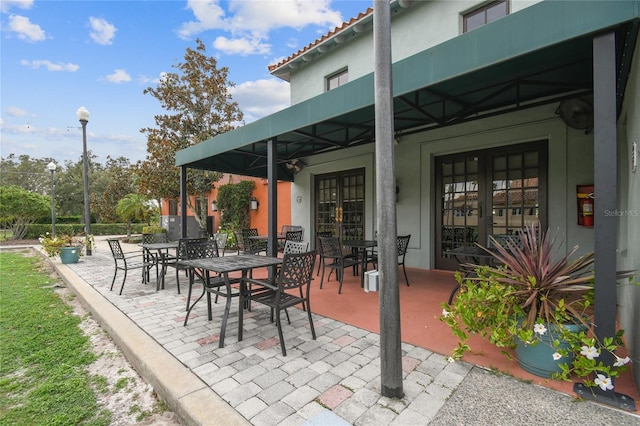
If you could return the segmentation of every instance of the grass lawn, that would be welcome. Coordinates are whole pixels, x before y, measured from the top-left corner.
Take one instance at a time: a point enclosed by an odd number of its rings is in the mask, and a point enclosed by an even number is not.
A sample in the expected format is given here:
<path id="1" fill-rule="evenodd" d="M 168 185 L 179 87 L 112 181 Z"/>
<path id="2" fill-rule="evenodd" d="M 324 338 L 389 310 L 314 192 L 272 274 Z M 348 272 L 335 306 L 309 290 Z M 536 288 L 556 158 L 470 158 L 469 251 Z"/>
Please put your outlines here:
<path id="1" fill-rule="evenodd" d="M 111 420 L 111 413 L 100 409 L 91 386 L 91 378 L 85 369 L 97 358 L 90 349 L 89 340 L 78 327 L 81 319 L 72 314 L 70 307 L 53 291 L 53 284 L 59 280 L 40 267 L 42 259 L 20 253 L 0 253 L 0 425 L 109 425 Z"/>

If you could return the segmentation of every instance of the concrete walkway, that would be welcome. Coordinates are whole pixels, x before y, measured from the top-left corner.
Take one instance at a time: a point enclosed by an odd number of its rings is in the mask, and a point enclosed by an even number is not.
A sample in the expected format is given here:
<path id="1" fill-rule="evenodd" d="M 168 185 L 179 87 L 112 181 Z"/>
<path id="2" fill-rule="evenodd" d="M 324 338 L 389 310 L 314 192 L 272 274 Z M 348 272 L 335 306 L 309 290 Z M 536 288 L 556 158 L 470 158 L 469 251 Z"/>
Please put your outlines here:
<path id="1" fill-rule="evenodd" d="M 139 373 L 171 407 L 187 425 L 428 425 L 533 425 L 546 424 L 565 425 L 588 424 L 613 425 L 640 425 L 640 416 L 588 401 L 582 401 L 546 388 L 533 385 L 462 362 L 448 363 L 443 356 L 409 344 L 402 344 L 404 398 L 392 399 L 380 395 L 379 335 L 318 315 L 313 315 L 318 339 L 312 340 L 305 312 L 290 308 L 291 324 L 284 327 L 288 356 L 282 357 L 275 325 L 270 322 L 268 309 L 257 306 L 245 314 L 244 341 L 237 342 L 237 301 L 232 305 L 224 348 L 217 348 L 223 303 L 213 304 L 213 321 L 208 321 L 204 300 L 195 307 L 187 326 L 183 326 L 186 303 L 187 279 L 181 279 L 182 295 L 177 294 L 174 270 L 169 270 L 164 291 L 155 292 L 155 283 L 142 285 L 139 270 L 129 274 L 122 296 L 108 290 L 115 270 L 111 254 L 103 238 L 97 238 L 93 256 L 84 256 L 78 264 L 62 265 L 57 258 L 51 261 L 67 285 L 75 292 L 102 327 L 109 333 Z M 125 250 L 139 251 L 136 245 L 123 245 Z M 195 286 L 194 293 L 200 295 L 201 287 Z M 115 287 L 122 281 L 119 274 Z"/>

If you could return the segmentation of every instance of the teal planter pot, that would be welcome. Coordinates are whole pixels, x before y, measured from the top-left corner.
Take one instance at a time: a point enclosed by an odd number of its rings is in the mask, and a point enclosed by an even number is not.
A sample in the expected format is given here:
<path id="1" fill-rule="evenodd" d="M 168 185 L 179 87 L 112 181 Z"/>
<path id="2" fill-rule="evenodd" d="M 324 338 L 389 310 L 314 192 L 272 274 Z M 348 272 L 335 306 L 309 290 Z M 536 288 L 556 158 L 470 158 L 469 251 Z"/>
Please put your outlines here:
<path id="1" fill-rule="evenodd" d="M 81 247 L 62 247 L 60 250 L 60 259 L 63 264 L 67 264 L 78 263 L 80 255 Z"/>
<path id="2" fill-rule="evenodd" d="M 560 364 L 567 363 L 570 367 L 573 361 L 573 357 L 564 357 L 558 360 L 553 360 L 553 355 L 557 350 L 553 345 L 553 335 L 548 331 L 543 335 L 538 337 L 539 342 L 534 345 L 528 345 L 518 339 L 518 344 L 515 351 L 520 366 L 526 371 L 538 376 L 546 378 L 550 378 L 552 374 L 561 372 Z M 573 332 L 579 332 L 585 329 L 583 325 L 567 324 L 563 326 Z M 570 344 L 561 341 L 558 349 L 567 349 Z"/>

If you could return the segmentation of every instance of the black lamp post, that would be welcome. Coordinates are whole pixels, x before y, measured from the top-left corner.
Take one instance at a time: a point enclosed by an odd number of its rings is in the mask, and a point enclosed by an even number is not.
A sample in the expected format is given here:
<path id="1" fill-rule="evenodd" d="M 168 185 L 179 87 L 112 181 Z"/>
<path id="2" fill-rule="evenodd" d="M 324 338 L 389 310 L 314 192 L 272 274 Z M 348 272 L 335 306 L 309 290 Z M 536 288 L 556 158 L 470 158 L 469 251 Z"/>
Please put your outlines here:
<path id="1" fill-rule="evenodd" d="M 55 221 L 55 208 L 54 185 L 54 174 L 57 166 L 54 162 L 50 162 L 47 166 L 47 170 L 49 170 L 51 179 L 51 219 L 52 231 L 52 235 L 54 238 L 56 234 Z"/>
<path id="2" fill-rule="evenodd" d="M 81 124 L 83 133 L 83 171 L 84 193 L 84 213 L 86 248 L 86 253 L 88 256 L 92 255 L 92 249 L 90 237 L 91 233 L 90 215 L 89 194 L 88 165 L 86 134 L 86 126 L 89 120 L 90 114 L 88 110 L 83 106 L 77 110 L 77 116 Z"/>

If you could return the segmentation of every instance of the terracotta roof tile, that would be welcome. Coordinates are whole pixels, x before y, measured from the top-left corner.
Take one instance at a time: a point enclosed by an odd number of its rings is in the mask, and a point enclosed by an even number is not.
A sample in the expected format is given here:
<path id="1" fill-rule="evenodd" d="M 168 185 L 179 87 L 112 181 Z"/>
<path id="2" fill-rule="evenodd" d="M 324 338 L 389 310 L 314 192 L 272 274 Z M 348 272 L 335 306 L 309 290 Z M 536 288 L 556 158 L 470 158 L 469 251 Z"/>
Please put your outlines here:
<path id="1" fill-rule="evenodd" d="M 344 22 L 341 26 L 333 28 L 334 29 L 308 45 L 276 64 L 268 66 L 269 71 L 272 72 L 277 69 L 299 56 L 338 34 L 352 25 L 363 19 L 365 17 L 373 13 L 373 8 L 366 8 L 368 9 L 364 12 L 359 13 L 357 17 L 351 18 L 348 22 Z"/>

